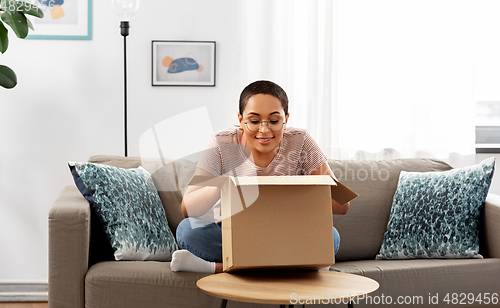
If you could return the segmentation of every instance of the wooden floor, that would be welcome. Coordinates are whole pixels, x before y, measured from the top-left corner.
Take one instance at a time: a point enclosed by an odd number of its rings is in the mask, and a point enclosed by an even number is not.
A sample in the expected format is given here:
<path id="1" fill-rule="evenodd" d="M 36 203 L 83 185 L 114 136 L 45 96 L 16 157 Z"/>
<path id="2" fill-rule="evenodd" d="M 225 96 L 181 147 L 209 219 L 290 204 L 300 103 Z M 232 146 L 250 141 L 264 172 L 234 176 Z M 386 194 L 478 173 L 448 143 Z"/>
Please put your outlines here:
<path id="1" fill-rule="evenodd" d="M 47 302 L 43 303 L 4 303 L 0 302 L 0 308 L 48 308 L 48 304 Z"/>

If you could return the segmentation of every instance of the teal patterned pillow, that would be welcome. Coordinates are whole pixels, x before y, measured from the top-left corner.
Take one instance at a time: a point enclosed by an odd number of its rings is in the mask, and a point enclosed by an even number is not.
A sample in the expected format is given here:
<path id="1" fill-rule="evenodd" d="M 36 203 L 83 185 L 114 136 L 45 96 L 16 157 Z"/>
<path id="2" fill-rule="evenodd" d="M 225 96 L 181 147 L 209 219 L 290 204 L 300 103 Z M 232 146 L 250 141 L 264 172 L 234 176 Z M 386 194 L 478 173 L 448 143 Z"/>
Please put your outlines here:
<path id="1" fill-rule="evenodd" d="M 478 226 L 480 211 L 486 198 L 494 171 L 495 158 L 489 158 L 477 165 L 441 172 L 401 172 L 396 192 L 394 196 L 389 221 L 377 259 L 449 258 L 483 258 L 479 253 L 479 245 Z"/>
<path id="2" fill-rule="evenodd" d="M 91 208 L 99 219 L 102 227 L 114 251 L 115 260 L 145 260 L 170 261 L 172 253 L 178 248 L 168 224 L 167 218 L 156 188 L 150 174 L 141 167 L 134 169 L 123 169 L 105 165 L 90 163 L 78 163 L 70 162 L 69 165 L 77 186 L 86 199 L 90 202 Z"/>

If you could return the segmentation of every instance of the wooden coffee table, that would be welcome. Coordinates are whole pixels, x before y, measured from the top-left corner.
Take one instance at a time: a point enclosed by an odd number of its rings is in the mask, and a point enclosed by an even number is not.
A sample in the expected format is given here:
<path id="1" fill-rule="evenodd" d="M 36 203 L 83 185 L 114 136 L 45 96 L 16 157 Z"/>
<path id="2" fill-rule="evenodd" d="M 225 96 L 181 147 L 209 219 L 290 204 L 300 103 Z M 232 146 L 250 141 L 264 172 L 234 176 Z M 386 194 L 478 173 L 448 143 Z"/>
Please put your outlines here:
<path id="1" fill-rule="evenodd" d="M 352 274 L 328 271 L 247 271 L 232 273 L 222 273 L 204 277 L 197 281 L 197 286 L 207 294 L 222 299 L 221 307 L 225 307 L 228 300 L 244 302 L 268 304 L 291 305 L 344 303 L 348 303 L 348 307 L 353 307 L 354 301 L 374 292 L 379 288 L 379 284 L 375 280 L 362 276 Z"/>

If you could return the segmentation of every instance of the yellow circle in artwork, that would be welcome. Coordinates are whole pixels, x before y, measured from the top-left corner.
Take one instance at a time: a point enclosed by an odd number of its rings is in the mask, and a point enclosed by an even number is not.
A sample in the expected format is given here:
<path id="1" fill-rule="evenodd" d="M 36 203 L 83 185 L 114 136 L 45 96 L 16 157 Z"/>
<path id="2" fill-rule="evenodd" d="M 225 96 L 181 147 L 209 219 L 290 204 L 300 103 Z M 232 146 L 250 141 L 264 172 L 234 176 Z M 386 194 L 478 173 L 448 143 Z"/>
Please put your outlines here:
<path id="1" fill-rule="evenodd" d="M 162 65 L 165 67 L 169 67 L 171 63 L 172 63 L 174 59 L 168 56 L 164 58 L 162 62 Z"/>
<path id="2" fill-rule="evenodd" d="M 64 17 L 64 12 L 63 8 L 59 5 L 54 5 L 50 12 L 53 19 L 58 19 Z"/>

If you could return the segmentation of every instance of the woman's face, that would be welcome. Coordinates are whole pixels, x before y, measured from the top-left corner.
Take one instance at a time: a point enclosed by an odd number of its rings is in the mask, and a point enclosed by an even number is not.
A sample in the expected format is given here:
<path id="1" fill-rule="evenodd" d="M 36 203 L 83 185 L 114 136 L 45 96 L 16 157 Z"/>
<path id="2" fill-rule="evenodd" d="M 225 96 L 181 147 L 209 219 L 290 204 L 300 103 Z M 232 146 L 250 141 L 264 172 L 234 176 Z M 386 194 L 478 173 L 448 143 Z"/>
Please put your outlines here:
<path id="1" fill-rule="evenodd" d="M 288 115 L 285 115 L 284 110 L 279 99 L 271 95 L 263 94 L 256 94 L 249 99 L 242 115 L 238 114 L 240 125 L 247 139 L 249 147 L 263 153 L 269 153 L 278 147 L 283 136 L 284 130 L 284 126 L 278 131 L 273 131 L 268 127 L 288 120 Z M 265 121 L 267 122 L 262 123 L 259 130 L 254 132 L 249 129 L 245 122 L 249 124 L 254 123 L 261 122 Z"/>

